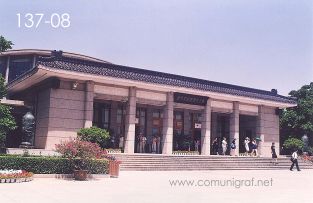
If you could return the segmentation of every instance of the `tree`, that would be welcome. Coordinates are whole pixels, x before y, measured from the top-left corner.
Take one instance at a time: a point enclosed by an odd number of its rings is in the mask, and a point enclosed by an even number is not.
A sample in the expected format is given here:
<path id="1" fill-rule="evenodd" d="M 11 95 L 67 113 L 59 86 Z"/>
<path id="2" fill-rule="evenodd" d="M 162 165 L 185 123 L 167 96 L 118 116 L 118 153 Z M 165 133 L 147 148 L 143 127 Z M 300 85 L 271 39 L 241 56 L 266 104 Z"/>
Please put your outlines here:
<path id="1" fill-rule="evenodd" d="M 13 41 L 6 40 L 1 34 L 0 39 L 0 52 L 3 52 L 9 49 L 12 49 L 12 46 L 15 45 L 11 42 Z"/>
<path id="2" fill-rule="evenodd" d="M 313 81 L 308 85 L 304 85 L 298 90 L 294 90 L 289 93 L 290 97 L 291 96 L 297 99 L 297 106 L 295 107 L 289 108 L 283 111 L 280 117 L 280 127 L 282 143 L 290 137 L 301 139 L 301 137 L 306 133 L 312 146 L 313 140 Z"/>
<path id="3" fill-rule="evenodd" d="M 13 130 L 16 128 L 16 123 L 14 118 L 11 114 L 11 107 L 4 105 L 0 104 L 0 147 L 4 147 L 6 139 L 6 134 L 7 136 L 8 131 Z M 0 98 L 3 98 L 6 94 L 4 80 L 2 76 L 0 74 Z"/>
<path id="4" fill-rule="evenodd" d="M 14 118 L 11 113 L 11 107 L 0 104 L 0 147 L 4 147 L 8 131 L 16 129 L 16 123 Z M 0 38 L 0 53 L 7 50 L 12 48 L 13 43 L 12 42 L 7 40 L 1 35 Z M 0 73 L 0 99 L 5 97 L 6 95 L 6 91 L 5 82 L 4 78 L 3 78 Z"/>

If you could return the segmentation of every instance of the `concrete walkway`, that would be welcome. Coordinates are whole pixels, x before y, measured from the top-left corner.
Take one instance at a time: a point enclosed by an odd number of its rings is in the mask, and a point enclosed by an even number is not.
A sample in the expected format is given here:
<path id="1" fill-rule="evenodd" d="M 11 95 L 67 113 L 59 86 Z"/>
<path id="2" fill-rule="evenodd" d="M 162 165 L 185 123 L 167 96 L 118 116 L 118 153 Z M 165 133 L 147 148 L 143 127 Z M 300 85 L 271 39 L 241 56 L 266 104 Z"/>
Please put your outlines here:
<path id="1" fill-rule="evenodd" d="M 69 203 L 118 202 L 129 203 L 154 202 L 163 203 L 177 202 L 181 203 L 188 202 L 207 202 L 257 203 L 261 202 L 264 203 L 281 202 L 292 203 L 296 202 L 307 203 L 313 203 L 313 170 L 302 170 L 301 172 L 285 170 L 283 171 L 244 171 L 234 170 L 232 171 L 181 171 L 177 172 L 173 171 L 169 172 L 121 172 L 120 178 L 105 178 L 93 181 L 81 182 L 76 181 L 45 178 L 38 178 L 31 182 L 14 184 L 0 184 L 0 202 L 7 203 Z M 176 186 L 171 186 L 170 180 L 189 181 L 190 186 L 178 186 L 178 181 Z M 252 177 L 254 186 L 248 186 L 252 184 Z M 221 186 L 221 184 L 229 184 L 225 186 Z"/>

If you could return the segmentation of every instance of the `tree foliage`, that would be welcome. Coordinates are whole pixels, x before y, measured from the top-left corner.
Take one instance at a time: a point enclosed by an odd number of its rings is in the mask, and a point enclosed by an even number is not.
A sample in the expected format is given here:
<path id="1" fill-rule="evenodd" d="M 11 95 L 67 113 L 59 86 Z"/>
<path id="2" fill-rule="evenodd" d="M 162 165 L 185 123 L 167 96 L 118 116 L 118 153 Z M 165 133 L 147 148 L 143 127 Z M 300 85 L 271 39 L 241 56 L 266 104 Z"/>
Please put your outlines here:
<path id="1" fill-rule="evenodd" d="M 0 103 L 0 148 L 2 145 L 3 147 L 6 140 L 6 136 L 8 131 L 13 130 L 16 128 L 16 123 L 13 116 L 12 117 L 10 110 L 12 109 L 8 106 L 2 105 Z"/>
<path id="2" fill-rule="evenodd" d="M 1 75 L 0 73 L 0 98 L 1 98 L 5 97 L 6 93 L 5 82 L 5 80 Z"/>
<path id="3" fill-rule="evenodd" d="M 306 133 L 312 145 L 313 133 L 313 81 L 308 85 L 304 85 L 298 90 L 294 90 L 289 93 L 290 97 L 291 96 L 297 99 L 297 106 L 295 107 L 284 110 L 282 114 L 280 119 L 281 137 L 283 142 L 290 137 L 294 137 L 300 139 Z"/>
<path id="4" fill-rule="evenodd" d="M 12 49 L 12 46 L 15 45 L 11 42 L 13 41 L 6 40 L 1 34 L 0 39 L 0 52 L 3 52 L 9 49 Z"/>
<path id="5" fill-rule="evenodd" d="M 104 148 L 108 146 L 108 144 L 110 137 L 109 132 L 103 129 L 96 127 L 92 126 L 94 127 L 88 128 L 83 128 L 78 131 L 77 136 L 78 134 L 78 139 L 85 141 L 89 141 L 90 142 L 99 144 L 100 147 Z"/>
<path id="6" fill-rule="evenodd" d="M 0 147 L 3 147 L 5 143 L 8 131 L 13 130 L 16 128 L 16 123 L 14 118 L 11 113 L 11 107 L 0 104 Z M 13 44 L 14 45 L 11 41 L 7 40 L 1 35 L 0 38 L 0 53 L 9 49 L 12 49 Z M 4 78 L 3 78 L 0 73 L 0 99 L 1 99 L 6 96 L 6 91 L 5 82 Z"/>
<path id="7" fill-rule="evenodd" d="M 285 140 L 283 145 L 285 149 L 291 150 L 294 151 L 300 149 L 302 150 L 304 146 L 304 142 L 302 140 L 295 138 L 291 138 L 293 137 L 289 138 L 286 140 Z"/>

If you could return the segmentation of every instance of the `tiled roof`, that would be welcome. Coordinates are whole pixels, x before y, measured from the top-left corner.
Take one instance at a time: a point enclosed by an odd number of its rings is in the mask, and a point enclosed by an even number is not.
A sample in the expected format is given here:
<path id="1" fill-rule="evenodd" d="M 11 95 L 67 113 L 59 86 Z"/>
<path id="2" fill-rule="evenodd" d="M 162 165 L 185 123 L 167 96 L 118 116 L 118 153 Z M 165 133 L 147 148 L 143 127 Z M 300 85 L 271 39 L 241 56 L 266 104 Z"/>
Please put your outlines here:
<path id="1" fill-rule="evenodd" d="M 228 84 L 217 82 L 199 79 L 183 76 L 136 68 L 113 64 L 107 63 L 100 63 L 68 58 L 61 56 L 56 57 L 39 57 L 37 61 L 37 65 L 42 65 L 54 69 L 58 69 L 103 76 L 107 76 L 149 83 L 173 86 L 178 87 L 182 87 L 206 91 L 228 94 L 233 95 L 253 98 L 274 101 L 278 102 L 295 104 L 296 101 L 288 97 L 279 95 L 274 92 L 250 88 Z"/>

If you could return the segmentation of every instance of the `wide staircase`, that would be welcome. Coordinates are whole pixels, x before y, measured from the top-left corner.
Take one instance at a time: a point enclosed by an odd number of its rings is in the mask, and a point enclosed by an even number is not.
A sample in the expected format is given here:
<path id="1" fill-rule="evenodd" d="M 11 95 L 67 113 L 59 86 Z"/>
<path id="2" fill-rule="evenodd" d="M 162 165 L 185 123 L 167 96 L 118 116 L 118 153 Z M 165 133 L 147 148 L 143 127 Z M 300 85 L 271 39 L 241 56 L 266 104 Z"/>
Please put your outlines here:
<path id="1" fill-rule="evenodd" d="M 154 171 L 195 170 L 288 170 L 291 164 L 290 159 L 286 157 L 278 158 L 278 164 L 273 164 L 271 158 L 259 157 L 241 157 L 219 156 L 210 156 L 188 155 L 169 155 L 147 154 L 111 154 L 116 157 L 116 159 L 121 161 L 120 170 L 123 171 Z M 313 169 L 313 164 L 309 161 L 299 160 L 300 169 Z"/>

